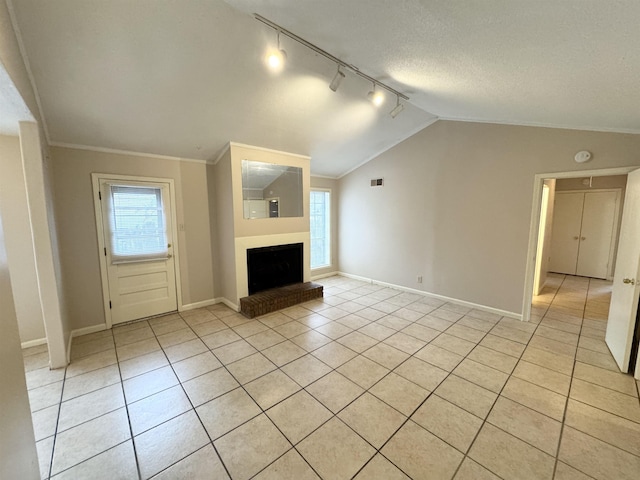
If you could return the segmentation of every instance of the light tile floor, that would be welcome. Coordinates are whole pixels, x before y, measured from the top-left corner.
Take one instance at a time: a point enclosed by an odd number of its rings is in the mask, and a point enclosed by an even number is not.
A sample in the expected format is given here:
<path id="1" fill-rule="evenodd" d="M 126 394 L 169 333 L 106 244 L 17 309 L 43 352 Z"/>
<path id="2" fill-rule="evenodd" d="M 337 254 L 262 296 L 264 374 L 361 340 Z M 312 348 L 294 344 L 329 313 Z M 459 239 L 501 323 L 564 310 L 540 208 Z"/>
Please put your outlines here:
<path id="1" fill-rule="evenodd" d="M 640 471 L 640 408 L 637 385 L 631 377 L 619 373 L 603 341 L 611 287 L 608 282 L 555 275 L 533 305 L 533 322 L 525 323 L 466 307 L 340 277 L 325 278 L 325 298 L 250 321 L 221 305 L 142 321 L 74 339 L 71 364 L 66 370 L 48 371 L 45 347 L 25 350 L 25 365 L 43 479 L 155 478 L 362 479 L 546 479 L 637 479 Z"/>

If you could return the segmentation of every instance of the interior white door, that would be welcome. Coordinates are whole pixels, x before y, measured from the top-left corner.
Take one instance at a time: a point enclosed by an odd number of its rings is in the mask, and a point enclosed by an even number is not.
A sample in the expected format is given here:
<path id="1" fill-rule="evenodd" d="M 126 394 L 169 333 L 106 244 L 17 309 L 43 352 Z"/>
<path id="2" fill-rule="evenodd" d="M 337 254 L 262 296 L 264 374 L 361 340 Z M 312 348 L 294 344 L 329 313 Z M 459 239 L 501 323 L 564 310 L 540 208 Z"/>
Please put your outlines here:
<path id="1" fill-rule="evenodd" d="M 169 183 L 111 181 L 103 178 L 100 183 L 100 191 L 104 239 L 112 324 L 134 320 L 177 310 L 177 298 L 172 233 L 172 218 Z"/>
<path id="2" fill-rule="evenodd" d="M 550 271 L 567 274 L 575 275 L 578 255 L 584 197 L 584 193 L 574 193 L 556 192 L 552 232 Z"/>
<path id="3" fill-rule="evenodd" d="M 640 169 L 628 174 L 627 185 L 618 248 L 612 295 L 605 340 L 618 366 L 622 372 L 628 372 L 631 349 L 640 293 L 640 229 Z M 636 368 L 636 377 L 640 374 Z"/>
<path id="4" fill-rule="evenodd" d="M 578 258 L 576 271 L 577 275 L 603 279 L 607 278 L 612 244 L 614 237 L 615 220 L 618 196 L 618 192 L 590 192 L 585 194 L 580 237 Z"/>

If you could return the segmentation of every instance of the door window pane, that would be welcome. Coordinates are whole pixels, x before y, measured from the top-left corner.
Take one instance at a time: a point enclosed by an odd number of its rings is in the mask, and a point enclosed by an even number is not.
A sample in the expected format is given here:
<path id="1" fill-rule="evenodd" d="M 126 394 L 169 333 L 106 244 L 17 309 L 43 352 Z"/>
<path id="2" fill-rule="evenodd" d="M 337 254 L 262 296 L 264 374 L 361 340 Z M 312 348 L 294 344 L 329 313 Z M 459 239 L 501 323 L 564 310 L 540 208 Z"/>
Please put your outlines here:
<path id="1" fill-rule="evenodd" d="M 110 247 L 113 264 L 125 261 L 137 261 L 166 258 L 168 251 L 166 224 L 163 206 L 162 193 L 162 187 L 150 187 L 109 185 L 109 207 Z"/>
<path id="2" fill-rule="evenodd" d="M 310 200 L 310 224 L 311 246 L 311 269 L 325 267 L 331 266 L 330 238 L 330 192 L 317 190 L 312 190 Z"/>

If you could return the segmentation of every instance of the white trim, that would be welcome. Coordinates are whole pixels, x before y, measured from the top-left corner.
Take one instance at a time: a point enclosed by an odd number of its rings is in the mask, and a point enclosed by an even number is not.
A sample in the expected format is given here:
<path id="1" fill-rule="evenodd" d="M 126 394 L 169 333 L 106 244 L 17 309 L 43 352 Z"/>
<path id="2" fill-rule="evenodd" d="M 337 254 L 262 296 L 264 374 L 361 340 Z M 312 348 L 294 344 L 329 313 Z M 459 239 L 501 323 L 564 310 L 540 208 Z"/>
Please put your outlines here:
<path id="1" fill-rule="evenodd" d="M 47 344 L 47 340 L 45 336 L 44 338 L 37 339 L 23 342 L 21 344 L 21 348 L 24 349 L 41 345 L 46 344 Z"/>
<path id="2" fill-rule="evenodd" d="M 310 160 L 311 156 L 299 154 L 278 150 L 263 147 L 259 147 L 251 145 L 234 142 L 229 142 L 229 147 L 233 146 L 238 147 L 251 149 L 266 152 L 296 157 L 303 159 Z"/>
<path id="3" fill-rule="evenodd" d="M 66 356 L 67 360 L 67 364 L 71 363 L 71 351 L 73 338 L 84 335 L 94 333 L 105 330 L 109 327 L 105 323 L 100 324 L 73 330 L 70 333 L 67 348 Z"/>
<path id="4" fill-rule="evenodd" d="M 533 288 L 537 247 L 539 223 L 541 206 L 542 188 L 544 181 L 550 179 L 577 178 L 589 176 L 601 176 L 624 175 L 629 173 L 639 168 L 639 166 L 632 166 L 628 167 L 621 167 L 596 170 L 583 170 L 536 174 L 534 178 L 533 198 L 531 210 L 531 215 L 526 263 L 522 315 L 522 321 L 529 321 L 531 313 L 531 308 L 533 297 Z"/>
<path id="5" fill-rule="evenodd" d="M 412 130 L 396 142 L 384 147 L 383 149 L 372 155 L 360 163 L 341 174 L 336 179 L 341 179 L 352 172 L 396 146 L 426 128 L 440 120 L 441 118 L 436 116 L 435 118 L 430 119 L 416 128 Z"/>
<path id="6" fill-rule="evenodd" d="M 181 305 L 178 308 L 178 312 L 188 311 L 205 307 L 216 304 L 221 302 L 221 299 L 213 298 L 215 299 L 210 299 L 202 301 L 189 304 Z"/>
<path id="7" fill-rule="evenodd" d="M 332 176 L 323 175 L 315 174 L 311 173 L 310 176 L 312 178 L 321 178 L 325 179 L 338 180 L 339 178 L 340 177 Z"/>
<path id="8" fill-rule="evenodd" d="M 344 272 L 337 272 L 338 275 L 353 279 L 362 281 L 373 284 L 379 285 L 403 291 L 437 299 L 453 303 L 475 309 L 519 320 L 523 319 L 521 314 L 475 303 L 443 295 L 428 292 L 386 282 L 384 282 Z"/>
<path id="9" fill-rule="evenodd" d="M 223 149 L 211 164 L 213 165 L 217 165 L 222 158 L 230 149 L 230 143 L 227 143 Z"/>
<path id="10" fill-rule="evenodd" d="M 22 38 L 22 34 L 17 21 L 12 0 L 8 0 L 6 2 L 11 24 L 15 35 L 28 78 L 32 88 L 39 113 L 42 126 L 47 144 L 50 144 L 50 137 L 38 90 L 35 81 L 25 47 Z"/>
<path id="11" fill-rule="evenodd" d="M 505 120 L 483 119 L 460 117 L 446 117 L 440 116 L 440 120 L 471 123 L 483 123 L 500 125 L 519 126 L 542 128 L 547 128 L 582 131 L 587 131 L 611 133 L 634 134 L 640 134 L 640 129 L 626 129 L 622 128 L 618 129 L 614 128 L 599 127 L 581 126 L 569 126 L 565 125 L 541 122 L 524 122 Z"/>
<path id="12" fill-rule="evenodd" d="M 94 325 L 73 330 L 72 331 L 70 337 L 74 338 L 85 335 L 102 331 L 107 330 L 107 326 L 105 323 Z"/>
<path id="13" fill-rule="evenodd" d="M 103 297 L 103 305 L 106 323 L 106 328 L 112 328 L 112 323 L 111 310 L 109 306 L 109 285 L 107 273 L 106 257 L 100 253 L 106 248 L 104 233 L 104 225 L 102 213 L 101 202 L 99 198 L 100 184 L 101 180 L 113 180 L 137 182 L 149 182 L 167 184 L 169 185 L 170 206 L 172 216 L 171 220 L 172 228 L 173 252 L 177 308 L 183 304 L 180 268 L 179 241 L 177 222 L 176 196 L 175 189 L 174 180 L 170 178 L 147 177 L 98 173 L 91 173 L 93 192 L 94 211 L 96 222 L 96 228 L 98 240 L 98 249 Z"/>
<path id="14" fill-rule="evenodd" d="M 235 237 L 235 259 L 236 281 L 236 301 L 239 302 L 241 298 L 248 296 L 247 249 L 298 243 L 303 243 L 303 281 L 306 282 L 310 280 L 310 231 L 304 232 L 295 232 L 278 234 L 242 237 Z"/>
<path id="15" fill-rule="evenodd" d="M 208 162 L 202 159 L 196 159 L 179 157 L 148 153 L 139 152 L 124 150 L 93 146 L 60 142 L 49 142 L 49 145 L 55 147 L 75 149 L 103 153 L 140 157 L 153 158 L 172 161 L 197 163 L 200 164 L 207 164 Z"/>
<path id="16" fill-rule="evenodd" d="M 313 281 L 333 276 L 339 275 L 341 273 L 338 271 L 334 271 L 330 272 L 313 276 L 310 277 L 311 281 Z M 318 268 L 319 271 L 322 268 Z"/>

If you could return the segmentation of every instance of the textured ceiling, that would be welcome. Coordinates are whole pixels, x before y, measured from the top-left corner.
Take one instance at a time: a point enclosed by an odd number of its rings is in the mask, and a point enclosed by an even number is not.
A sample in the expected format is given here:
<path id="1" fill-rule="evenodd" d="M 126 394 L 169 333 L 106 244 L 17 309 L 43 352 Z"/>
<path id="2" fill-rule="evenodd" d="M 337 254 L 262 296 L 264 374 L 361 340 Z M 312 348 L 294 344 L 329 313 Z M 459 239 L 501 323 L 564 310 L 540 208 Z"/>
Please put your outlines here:
<path id="1" fill-rule="evenodd" d="M 591 0 L 487 0 L 483 1 L 293 0 L 266 1 L 248 0 L 102 0 L 11 0 L 41 102 L 51 141 L 209 160 L 216 158 L 229 140 L 312 156 L 312 173 L 337 177 L 349 170 L 440 118 L 632 132 L 640 132 L 640 95 L 639 2 Z M 336 94 L 327 89 L 336 67 L 330 62 L 285 38 L 281 41 L 288 54 L 287 68 L 279 76 L 268 73 L 260 60 L 267 46 L 275 44 L 275 32 L 251 17 L 255 11 L 411 97 L 406 109 L 394 120 L 388 114 L 395 100 L 391 98 L 378 110 L 365 100 L 370 85 L 350 73 Z"/>

